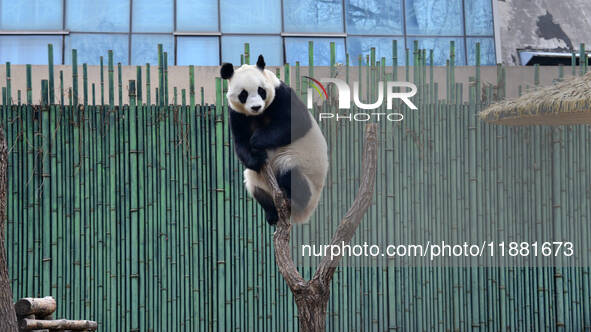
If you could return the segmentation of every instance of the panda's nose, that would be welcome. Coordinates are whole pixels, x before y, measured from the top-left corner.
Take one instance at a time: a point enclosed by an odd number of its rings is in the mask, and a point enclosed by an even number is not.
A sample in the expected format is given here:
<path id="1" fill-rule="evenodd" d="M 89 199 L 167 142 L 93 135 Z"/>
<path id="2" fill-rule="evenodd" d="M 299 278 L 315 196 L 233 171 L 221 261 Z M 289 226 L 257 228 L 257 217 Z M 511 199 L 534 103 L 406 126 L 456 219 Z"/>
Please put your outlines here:
<path id="1" fill-rule="evenodd" d="M 260 104 L 259 106 L 252 106 L 251 108 L 254 112 L 258 112 L 261 108 Z"/>

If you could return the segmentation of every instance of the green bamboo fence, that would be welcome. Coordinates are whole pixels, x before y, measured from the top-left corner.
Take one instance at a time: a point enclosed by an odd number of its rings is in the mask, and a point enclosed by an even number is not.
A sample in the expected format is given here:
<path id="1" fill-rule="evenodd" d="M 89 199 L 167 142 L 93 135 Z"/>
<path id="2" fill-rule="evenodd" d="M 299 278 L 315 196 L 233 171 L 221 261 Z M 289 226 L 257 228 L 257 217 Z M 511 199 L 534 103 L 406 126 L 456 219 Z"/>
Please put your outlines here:
<path id="1" fill-rule="evenodd" d="M 59 72 L 60 100 L 54 96 L 53 48 L 48 47 L 50 75 L 40 84 L 31 82 L 31 66 L 27 65 L 26 103 L 12 100 L 10 63 L 6 63 L 6 86 L 2 88 L 1 118 L 9 145 L 7 249 L 13 291 L 15 298 L 52 295 L 58 301 L 57 317 L 98 320 L 101 331 L 178 331 L 292 331 L 297 329 L 296 306 L 274 263 L 271 228 L 263 220 L 261 211 L 242 188 L 242 167 L 233 154 L 224 98 L 225 81 L 201 82 L 190 65 L 188 87 L 173 87 L 174 103 L 170 105 L 167 54 L 158 46 L 157 87 L 150 87 L 150 66 L 137 67 L 136 79 L 123 86 L 120 64 L 114 65 L 112 51 L 107 54 L 107 77 L 100 57 L 100 104 L 95 99 L 95 82 L 88 82 L 86 63 L 82 68 L 82 92 L 76 64 L 71 72 L 75 83 L 65 91 L 69 102 L 64 101 L 63 71 Z M 488 125 L 477 120 L 477 113 L 490 102 L 505 97 L 505 67 L 498 66 L 495 84 L 481 82 L 479 48 L 471 82 L 455 82 L 455 45 L 451 44 L 446 78 L 447 96 L 441 96 L 433 77 L 433 51 L 405 49 L 405 78 L 398 78 L 398 43 L 392 42 L 393 59 L 376 58 L 375 48 L 360 56 L 358 78 L 366 91 L 365 102 L 376 99 L 378 81 L 405 79 L 420 87 L 415 101 L 420 111 L 404 112 L 405 120 L 399 123 L 383 122 L 380 126 L 379 176 L 374 203 L 353 242 L 376 240 L 377 229 L 395 243 L 412 243 L 416 238 L 409 228 L 440 234 L 451 241 L 459 241 L 458 229 L 488 228 L 496 233 L 511 229 L 516 234 L 543 234 L 552 227 L 560 238 L 566 218 L 577 222 L 589 232 L 591 167 L 591 135 L 588 126 L 513 128 Z M 329 331 L 366 331 L 501 330 L 538 331 L 583 330 L 591 328 L 589 267 L 500 268 L 365 266 L 340 267 L 334 277 L 327 321 Z M 329 143 L 331 166 L 323 198 L 313 221 L 293 233 L 300 241 L 313 233 L 332 234 L 339 216 L 353 199 L 359 179 L 363 128 L 358 123 L 329 121 L 320 123 Z M 309 82 L 301 78 L 299 62 L 293 71 L 287 64 L 280 75 L 305 99 Z M 203 85 L 216 87 L 216 105 L 204 105 Z M 32 105 L 32 86 L 42 87 L 42 105 Z M 310 41 L 308 76 L 314 76 L 313 45 Z M 331 44 L 331 76 L 337 71 L 334 48 Z M 442 229 L 441 218 L 454 221 L 455 229 Z M 314 269 L 305 263 L 300 270 L 309 278 Z M 463 103 L 463 85 L 469 85 L 469 102 Z M 241 61 L 250 63 L 250 49 L 247 44 Z M 326 102 L 321 111 L 336 112 L 335 105 Z M 129 105 L 121 105 L 124 92 L 129 95 Z M 345 75 L 349 78 L 349 58 L 346 54 Z M 200 87 L 200 105 L 196 100 L 196 82 Z M 72 50 L 72 63 L 77 64 L 77 52 Z"/>

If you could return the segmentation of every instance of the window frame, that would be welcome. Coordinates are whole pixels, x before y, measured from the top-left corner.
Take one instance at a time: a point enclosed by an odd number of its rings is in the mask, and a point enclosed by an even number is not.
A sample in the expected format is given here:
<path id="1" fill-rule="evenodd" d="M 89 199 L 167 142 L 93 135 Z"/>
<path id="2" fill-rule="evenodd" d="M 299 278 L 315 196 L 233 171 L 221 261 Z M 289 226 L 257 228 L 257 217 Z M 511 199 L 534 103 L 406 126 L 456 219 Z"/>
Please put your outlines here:
<path id="1" fill-rule="evenodd" d="M 292 37 L 329 38 L 343 38 L 345 50 L 348 53 L 348 37 L 376 37 L 397 39 L 402 38 L 404 42 L 404 48 L 412 48 L 413 38 L 461 38 L 465 41 L 463 51 L 467 66 L 469 52 L 467 48 L 469 38 L 490 38 L 494 41 L 495 62 L 499 63 L 499 43 L 498 28 L 494 0 L 491 0 L 493 30 L 491 35 L 469 35 L 466 29 L 466 2 L 471 0 L 461 0 L 463 35 L 427 35 L 407 34 L 406 0 L 401 0 L 402 6 L 402 23 L 403 29 L 402 34 L 370 34 L 348 33 L 347 28 L 347 0 L 340 0 L 342 12 L 342 32 L 333 33 L 285 32 L 284 0 L 275 0 L 280 2 L 280 19 L 281 33 L 224 33 L 221 29 L 221 0 L 217 0 L 217 31 L 177 31 L 177 0 L 173 0 L 173 32 L 133 32 L 133 0 L 129 0 L 129 28 L 127 32 L 70 31 L 66 29 L 67 12 L 67 2 L 76 0 L 62 0 L 62 30 L 37 31 L 33 30 L 0 30 L 0 36 L 7 35 L 61 35 L 61 45 L 54 45 L 54 47 L 61 47 L 62 51 L 61 65 L 65 63 L 65 38 L 71 33 L 115 34 L 126 35 L 128 40 L 128 65 L 137 65 L 132 63 L 132 36 L 144 34 L 149 35 L 173 35 L 173 50 L 166 50 L 174 53 L 174 62 L 170 65 L 177 65 L 178 54 L 177 43 L 178 36 L 187 37 L 218 36 L 219 60 L 220 65 L 223 57 L 222 36 L 280 36 L 282 43 L 282 58 L 284 63 L 287 58 L 286 49 L 286 38 Z"/>

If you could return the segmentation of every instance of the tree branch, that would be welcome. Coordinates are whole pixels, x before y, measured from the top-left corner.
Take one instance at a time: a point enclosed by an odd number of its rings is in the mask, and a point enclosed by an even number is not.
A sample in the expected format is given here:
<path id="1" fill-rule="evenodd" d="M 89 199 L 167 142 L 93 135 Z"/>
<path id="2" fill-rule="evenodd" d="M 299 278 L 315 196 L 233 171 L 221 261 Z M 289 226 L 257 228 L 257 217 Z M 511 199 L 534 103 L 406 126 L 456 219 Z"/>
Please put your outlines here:
<path id="1" fill-rule="evenodd" d="M 362 162 L 363 172 L 359 188 L 355 199 L 351 206 L 341 221 L 331 241 L 330 245 L 340 245 L 343 243 L 348 244 L 354 235 L 371 203 L 375 185 L 375 179 L 377 168 L 377 150 L 378 146 L 377 137 L 377 124 L 368 124 L 366 127 L 364 147 L 364 153 Z M 321 261 L 312 279 L 313 280 L 319 280 L 327 286 L 330 282 L 336 269 L 342 258 L 342 255 L 334 257 L 324 256 Z"/>
<path id="2" fill-rule="evenodd" d="M 274 235 L 275 259 L 280 272 L 295 296 L 310 291 L 311 286 L 321 286 L 316 283 L 320 282 L 323 288 L 327 288 L 342 257 L 337 257 L 332 260 L 325 256 L 320 263 L 311 282 L 305 281 L 298 271 L 292 258 L 289 242 L 291 229 L 289 205 L 278 185 L 273 171 L 267 163 L 263 168 L 264 176 L 273 193 L 273 198 L 278 210 L 279 218 Z M 349 243 L 371 203 L 374 190 L 377 161 L 377 124 L 368 124 L 365 131 L 364 154 L 362 163 L 363 167 L 363 173 L 357 195 L 352 205 L 343 218 L 331 240 L 331 244 Z"/>
<path id="3" fill-rule="evenodd" d="M 277 223 L 275 232 L 273 237 L 276 263 L 284 279 L 294 294 L 300 293 L 306 288 L 308 284 L 303 278 L 297 269 L 293 261 L 289 244 L 291 228 L 289 205 L 278 184 L 273 171 L 270 165 L 266 164 L 263 167 L 263 173 L 267 182 L 273 193 L 273 199 L 279 215 L 279 219 Z"/>
<path id="4" fill-rule="evenodd" d="M 5 244 L 5 227 L 7 219 L 6 211 L 7 203 L 7 149 L 6 140 L 3 127 L 0 124 L 0 331 L 12 332 L 18 330 L 15 311 L 14 312 L 13 298 L 10 286 L 10 280 L 7 267 Z"/>

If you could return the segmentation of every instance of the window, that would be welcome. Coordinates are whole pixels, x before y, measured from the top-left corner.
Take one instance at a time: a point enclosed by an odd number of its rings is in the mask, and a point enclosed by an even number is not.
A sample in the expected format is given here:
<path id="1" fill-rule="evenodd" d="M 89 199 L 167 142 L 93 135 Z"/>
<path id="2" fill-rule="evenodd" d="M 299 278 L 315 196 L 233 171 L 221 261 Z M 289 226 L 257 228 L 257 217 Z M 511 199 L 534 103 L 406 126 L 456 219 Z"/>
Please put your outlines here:
<path id="1" fill-rule="evenodd" d="M 129 13 L 130 3 L 126 1 L 114 0 L 103 0 L 99 1 L 93 0 L 67 0 L 66 28 L 73 31 L 86 32 L 129 32 Z"/>
<path id="2" fill-rule="evenodd" d="M 66 37 L 65 46 L 65 64 L 71 64 L 71 49 L 77 49 L 78 64 L 86 63 L 93 65 L 98 65 L 100 61 L 99 57 L 102 55 L 106 65 L 108 54 L 108 50 L 113 50 L 114 63 L 115 65 L 119 62 L 126 65 L 128 62 L 128 36 L 124 34 L 80 34 L 74 33 Z"/>
<path id="3" fill-rule="evenodd" d="M 222 62 L 229 62 L 239 66 L 240 62 L 240 55 L 244 53 L 244 44 L 249 42 L 250 54 L 250 60 L 251 64 L 254 64 L 259 54 L 264 56 L 266 64 L 273 66 L 281 65 L 283 62 L 282 52 L 281 37 L 277 36 L 223 36 L 221 41 L 222 49 Z"/>
<path id="4" fill-rule="evenodd" d="M 466 31 L 468 35 L 476 35 L 480 36 L 484 35 L 493 36 L 493 25 L 492 4 L 490 0 L 471 0 L 469 1 L 465 1 L 465 8 L 466 12 L 465 16 L 466 20 Z"/>
<path id="5" fill-rule="evenodd" d="M 391 66 L 393 62 L 392 56 L 393 52 L 393 40 L 397 40 L 397 65 L 403 65 L 405 60 L 404 38 L 376 37 L 349 37 L 347 40 L 347 47 L 351 65 L 358 65 L 359 61 L 359 55 L 362 55 L 364 59 L 362 63 L 365 63 L 365 55 L 370 53 L 372 47 L 376 47 L 376 60 L 381 60 L 382 56 L 386 58 L 386 65 Z"/>
<path id="6" fill-rule="evenodd" d="M 419 48 L 427 50 L 427 56 L 429 56 L 429 50 L 432 49 L 433 53 L 434 64 L 437 66 L 444 66 L 449 58 L 450 56 L 450 41 L 455 41 L 455 53 L 456 57 L 455 64 L 457 66 L 464 66 L 465 64 L 464 42 L 463 38 L 415 38 L 409 41 L 411 51 L 414 51 L 414 40 L 418 40 Z M 413 57 L 411 52 L 410 58 L 411 65 L 412 65 Z M 429 64 L 428 59 L 426 64 Z"/>
<path id="7" fill-rule="evenodd" d="M 131 63 L 137 65 L 142 65 L 149 62 L 152 65 L 157 65 L 158 61 L 157 44 L 163 44 L 163 52 L 167 52 L 167 56 L 168 64 L 170 65 L 174 64 L 174 52 L 173 37 L 170 35 L 158 34 L 154 35 L 150 34 L 133 34 L 131 48 L 132 52 L 131 57 Z"/>
<path id="8" fill-rule="evenodd" d="M 218 5 L 216 1 L 206 1 L 184 0 L 177 0 L 177 24 L 176 29 L 179 31 L 218 31 Z"/>
<path id="9" fill-rule="evenodd" d="M 330 65 L 330 43 L 335 41 L 336 59 L 336 63 L 346 63 L 345 55 L 344 38 L 320 38 L 298 37 L 293 37 L 289 38 L 286 38 L 285 43 L 287 62 L 293 65 L 298 60 L 302 66 L 309 66 L 308 49 L 309 41 L 313 41 L 313 46 L 314 66 L 326 66 Z"/>
<path id="10" fill-rule="evenodd" d="M 174 23 L 173 16 L 173 0 L 133 0 L 133 4 L 132 31 L 137 32 L 171 32 L 174 30 L 173 23 Z"/>
<path id="11" fill-rule="evenodd" d="M 496 65 L 495 58 L 494 38 L 471 38 L 471 37 L 467 39 L 468 61 L 467 65 L 472 66 L 476 64 L 476 43 L 480 43 L 481 55 L 481 65 L 485 66 Z"/>
<path id="12" fill-rule="evenodd" d="M 396 34 L 403 35 L 403 29 L 402 0 L 392 0 L 388 1 L 374 0 L 346 0 L 347 18 L 347 32 L 357 34 L 384 34 L 389 35 Z"/>
<path id="13" fill-rule="evenodd" d="M 178 55 L 177 64 L 182 65 L 211 66 L 215 66 L 219 65 L 219 37 L 179 37 L 177 40 Z"/>
<path id="14" fill-rule="evenodd" d="M 343 17 L 342 4 L 341 0 L 326 0 L 322 1 L 312 0 L 284 0 L 284 22 L 285 30 L 289 32 L 343 32 Z"/>
<path id="15" fill-rule="evenodd" d="M 225 0 L 220 1 L 221 19 L 221 28 L 222 32 L 231 33 L 279 33 L 281 30 L 281 22 L 280 1 L 274 0 Z"/>
<path id="16" fill-rule="evenodd" d="M 48 59 L 47 50 L 48 44 L 54 44 L 54 63 L 59 64 L 61 63 L 62 55 L 61 44 L 62 40 L 62 36 L 0 36 L 0 59 L 3 64 L 8 61 L 15 64 L 48 64 Z"/>
<path id="17" fill-rule="evenodd" d="M 62 30 L 62 24 L 63 16 L 62 0 L 29 0 L 25 1 L 19 0 L 0 0 L 0 30 Z"/>
<path id="18" fill-rule="evenodd" d="M 411 35 L 463 35 L 462 8 L 462 0 L 406 0 L 406 11 L 407 33 Z"/>

